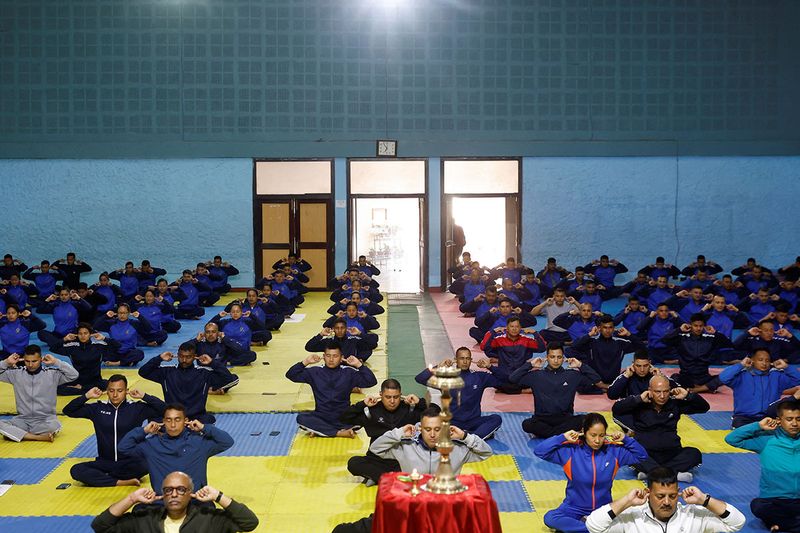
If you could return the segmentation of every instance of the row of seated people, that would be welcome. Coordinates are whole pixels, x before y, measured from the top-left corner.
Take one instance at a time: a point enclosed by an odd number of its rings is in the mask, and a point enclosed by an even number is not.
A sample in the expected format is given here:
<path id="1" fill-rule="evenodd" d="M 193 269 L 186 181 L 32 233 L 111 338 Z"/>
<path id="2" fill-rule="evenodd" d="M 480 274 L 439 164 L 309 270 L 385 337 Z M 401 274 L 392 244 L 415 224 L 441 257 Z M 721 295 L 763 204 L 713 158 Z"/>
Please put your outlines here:
<path id="1" fill-rule="evenodd" d="M 634 362 L 614 382 L 615 393 L 622 399 L 614 406 L 615 421 L 635 430 L 635 434 L 609 433 L 607 420 L 597 413 L 574 414 L 573 404 L 581 385 L 591 385 L 599 376 L 579 359 L 565 358 L 562 347 L 554 341 L 546 347 L 546 358 L 532 358 L 516 371 L 511 380 L 533 389 L 534 415 L 523 422 L 523 431 L 542 439 L 533 450 L 537 457 L 564 467 L 568 476 L 565 500 L 559 507 L 548 511 L 543 518 L 546 525 L 560 531 L 587 531 L 587 518 L 594 510 L 609 505 L 611 486 L 620 466 L 633 466 L 648 483 L 663 482 L 664 469 L 672 472 L 670 484 L 693 481 L 691 471 L 699 465 L 703 456 L 697 448 L 683 446 L 677 430 L 681 416 L 707 412 L 710 407 L 702 396 L 683 388 L 652 366 L 645 353 L 638 354 Z M 340 421 L 363 426 L 371 440 L 367 455 L 350 458 L 348 471 L 374 485 L 386 472 L 417 470 L 421 473 L 434 473 L 438 464 L 434 434 L 441 426 L 435 404 L 429 411 L 424 400 L 412 395 L 403 396 L 398 381 L 391 379 L 382 382 L 380 394 L 351 405 L 341 416 Z M 781 398 L 781 388 L 790 383 L 800 383 L 800 373 L 778 360 L 771 364 L 769 354 L 760 349 L 730 373 L 739 376 L 735 394 L 738 400 L 760 406 L 760 411 L 726 439 L 733 445 L 764 452 L 768 448 L 788 468 L 779 475 L 782 481 L 799 472 L 797 464 L 789 464 L 797 447 L 790 444 L 800 436 L 800 392 Z M 453 466 L 457 473 L 464 463 L 484 459 L 493 453 L 484 440 L 491 438 L 502 422 L 498 415 L 481 415 L 481 397 L 485 389 L 502 385 L 488 359 L 478 360 L 474 370 L 472 352 L 464 346 L 441 365 L 457 364 L 466 383 L 451 403 L 454 446 Z M 788 497 L 797 498 L 795 485 L 770 483 L 770 490 L 752 501 L 753 513 L 770 526 L 798 523 Z M 740 513 L 729 522 L 713 522 L 713 527 L 745 523 Z M 433 371 L 425 368 L 415 379 L 425 385 Z M 705 493 L 699 492 L 700 500 L 707 502 Z M 763 395 L 765 382 L 770 393 Z"/>
<path id="2" fill-rule="evenodd" d="M 747 263 L 718 279 L 721 267 L 713 263 L 714 268 L 708 268 L 709 264 L 698 260 L 685 268 L 686 278 L 678 285 L 668 282 L 674 273 L 679 273 L 676 267 L 664 263 L 660 256 L 655 263 L 639 270 L 635 279 L 623 285 L 615 285 L 616 274 L 628 271 L 626 267 L 603 255 L 599 260 L 569 272 L 556 264 L 555 258 L 550 258 L 546 267 L 537 273 L 532 269 L 517 265 L 513 257 L 491 271 L 483 269 L 478 262 L 467 263 L 451 269 L 456 276 L 449 290 L 458 296 L 462 303 L 471 301 L 499 279 L 503 293 L 524 309 L 528 310 L 552 295 L 557 288 L 561 288 L 570 296 L 581 302 L 587 301 L 599 310 L 605 301 L 623 294 L 635 295 L 647 301 L 650 309 L 667 298 L 698 287 L 706 294 L 724 295 L 728 303 L 751 315 L 750 320 L 755 323 L 766 314 L 762 311 L 780 301 L 788 303 L 790 313 L 795 313 L 800 299 L 799 262 L 779 269 L 776 276 L 750 258 Z"/>
<path id="3" fill-rule="evenodd" d="M 297 417 L 298 426 L 310 436 L 335 437 L 355 437 L 354 425 L 342 423 L 339 418 L 348 405 L 351 391 L 374 386 L 378 383 L 371 370 L 365 363 L 377 346 L 379 337 L 372 331 L 381 327 L 369 310 L 385 311 L 377 304 L 383 298 L 377 289 L 379 282 L 373 278 L 381 272 L 362 255 L 341 274 L 330 280 L 331 300 L 335 303 L 328 311 L 332 314 L 323 323 L 323 330 L 309 339 L 304 348 L 312 353 L 286 371 L 286 378 L 297 383 L 305 383 L 310 386 L 315 399 L 315 409 L 310 412 L 300 413 Z"/>

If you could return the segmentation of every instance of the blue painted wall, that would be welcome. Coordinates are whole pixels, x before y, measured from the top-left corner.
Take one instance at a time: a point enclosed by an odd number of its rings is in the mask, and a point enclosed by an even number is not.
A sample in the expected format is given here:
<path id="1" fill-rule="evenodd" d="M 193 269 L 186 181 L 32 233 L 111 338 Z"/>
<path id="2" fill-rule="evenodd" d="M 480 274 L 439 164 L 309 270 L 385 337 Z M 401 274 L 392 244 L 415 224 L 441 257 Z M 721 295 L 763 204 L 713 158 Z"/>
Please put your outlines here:
<path id="1" fill-rule="evenodd" d="M 18 256 L 30 264 L 45 259 L 54 260 L 73 250 L 93 267 L 92 280 L 103 270 L 121 268 L 128 259 L 137 263 L 147 257 L 156 266 L 167 268 L 171 280 L 184 268 L 193 267 L 197 261 L 210 259 L 217 254 L 240 269 L 240 276 L 231 279 L 233 285 L 253 283 L 252 159 L 195 159 L 191 160 L 0 160 L 0 197 L 3 207 L 0 251 Z"/>
<path id="2" fill-rule="evenodd" d="M 658 254 L 679 265 L 688 264 L 700 253 L 730 269 L 742 263 L 750 255 L 771 267 L 787 265 L 800 253 L 800 234 L 790 228 L 798 215 L 797 199 L 800 194 L 800 157 L 738 157 L 576 158 L 523 158 L 523 260 L 538 267 L 552 254 L 570 268 L 603 254 L 614 256 L 631 268 L 649 264 Z"/>
<path id="3" fill-rule="evenodd" d="M 442 260 L 441 255 L 441 158 L 435 157 L 428 160 L 428 189 L 429 199 L 427 208 L 428 212 L 428 235 L 426 239 L 429 267 L 428 284 L 431 288 L 441 285 L 440 265 Z"/>
<path id="4" fill-rule="evenodd" d="M 693 154 L 799 154 L 800 86 L 800 3 L 795 0 L 557 0 L 457 0 L 377 2 L 366 0 L 16 0 L 5 0 L 0 13 L 0 157 L 129 158 L 226 157 L 327 157 L 370 156 L 377 138 L 398 138 L 401 156 L 480 155 L 585 155 L 597 148 L 601 155 L 659 155 L 660 141 L 680 141 L 680 149 Z"/>

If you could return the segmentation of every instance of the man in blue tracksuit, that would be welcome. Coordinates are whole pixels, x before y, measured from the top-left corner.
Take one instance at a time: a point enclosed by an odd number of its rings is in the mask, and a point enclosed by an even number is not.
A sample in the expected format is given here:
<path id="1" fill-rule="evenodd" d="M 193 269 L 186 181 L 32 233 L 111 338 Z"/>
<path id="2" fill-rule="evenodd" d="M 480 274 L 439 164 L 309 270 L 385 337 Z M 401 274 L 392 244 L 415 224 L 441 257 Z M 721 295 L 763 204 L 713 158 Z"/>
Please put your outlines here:
<path id="1" fill-rule="evenodd" d="M 584 269 L 587 274 L 593 275 L 596 282 L 603 287 L 600 292 L 604 300 L 612 299 L 618 296 L 621 292 L 620 288 L 615 286 L 615 276 L 622 273 L 628 272 L 628 268 L 624 265 L 615 259 L 609 260 L 608 255 L 602 255 L 599 260 L 593 262 L 585 266 Z"/>
<path id="2" fill-rule="evenodd" d="M 578 388 L 583 385 L 600 382 L 600 378 L 589 365 L 584 365 L 577 359 L 568 359 L 569 369 L 563 369 L 564 353 L 560 344 L 555 342 L 548 345 L 546 359 L 535 358 L 520 367 L 509 376 L 510 382 L 531 388 L 534 401 L 534 415 L 522 422 L 522 430 L 540 438 L 551 437 L 571 430 L 576 431 L 580 430 L 584 416 L 574 414 L 574 399 Z"/>
<path id="3" fill-rule="evenodd" d="M 775 306 L 778 302 L 777 298 L 770 294 L 769 289 L 762 288 L 741 301 L 739 307 L 748 314 L 751 324 L 755 324 L 762 320 L 771 313 L 775 312 Z"/>
<path id="4" fill-rule="evenodd" d="M 271 331 L 278 330 L 283 325 L 285 318 L 279 306 L 276 301 L 267 297 L 260 297 L 257 289 L 248 289 L 246 298 L 243 300 L 234 300 L 224 308 L 226 312 L 230 312 L 230 308 L 234 303 L 238 303 L 242 305 L 243 312 L 248 312 L 264 324 L 265 331 L 253 331 L 252 338 L 252 342 L 258 344 L 258 343 L 265 344 L 272 339 Z"/>
<path id="5" fill-rule="evenodd" d="M 497 293 L 497 288 L 493 285 L 486 286 L 486 288 L 484 293 L 476 295 L 473 299 L 464 301 L 459 307 L 459 310 L 466 315 L 478 317 L 489 311 L 491 308 L 496 307 L 499 303 L 499 299 Z M 476 342 L 480 342 L 478 339 Z"/>
<path id="6" fill-rule="evenodd" d="M 640 296 L 645 300 L 643 300 L 647 308 L 651 311 L 655 311 L 660 304 L 671 299 L 674 295 L 675 287 L 669 284 L 666 276 L 660 276 L 653 281 L 649 282 L 650 287 L 640 291 Z"/>
<path id="7" fill-rule="evenodd" d="M 131 301 L 139 291 L 140 283 L 139 273 L 134 267 L 133 262 L 129 261 L 125 263 L 124 269 L 118 269 L 108 274 L 110 278 L 119 281 L 123 298 L 127 301 Z"/>
<path id="8" fill-rule="evenodd" d="M 24 272 L 22 278 L 34 282 L 38 295 L 31 299 L 31 304 L 38 306 L 37 312 L 44 313 L 44 301 L 51 295 L 55 293 L 57 282 L 64 280 L 64 275 L 56 269 L 51 269 L 49 261 L 43 260 L 40 265 L 31 267 Z"/>
<path id="9" fill-rule="evenodd" d="M 663 343 L 663 339 L 667 334 L 681 326 L 682 322 L 675 311 L 671 311 L 666 303 L 661 303 L 655 310 L 650 312 L 648 316 L 641 321 L 638 327 L 639 337 L 647 341 L 647 350 L 653 363 L 659 364 L 676 359 L 675 349 Z"/>
<path id="10" fill-rule="evenodd" d="M 638 272 L 635 279 L 623 285 L 620 290 L 621 294 L 626 294 L 630 296 L 638 298 L 644 294 L 649 292 L 650 287 L 650 281 L 644 273 Z"/>
<path id="11" fill-rule="evenodd" d="M 734 397 L 734 406 L 732 427 L 737 428 L 744 425 L 759 421 L 766 416 L 770 404 L 779 399 L 784 390 L 800 385 L 800 372 L 781 359 L 771 361 L 770 354 L 767 349 L 758 349 L 749 357 L 745 357 L 740 364 L 731 365 L 723 370 L 719 376 L 720 381 L 732 389 Z"/>
<path id="12" fill-rule="evenodd" d="M 578 307 L 577 311 L 573 309 L 556 317 L 553 321 L 553 324 L 566 330 L 570 338 L 573 342 L 579 338 L 587 335 L 595 325 L 596 318 L 603 314 L 599 311 L 594 311 L 592 305 L 588 303 L 581 303 Z"/>
<path id="13" fill-rule="evenodd" d="M 666 345 L 674 347 L 677 351 L 680 369 L 678 373 L 672 375 L 672 379 L 691 392 L 714 392 L 721 384 L 717 376 L 711 376 L 708 371 L 710 365 L 714 360 L 714 354 L 722 348 L 730 346 L 730 341 L 722 334 L 707 327 L 705 314 L 698 313 L 691 316 L 689 324 L 683 324 L 680 328 L 669 333 L 662 340 Z"/>
<path id="14" fill-rule="evenodd" d="M 200 306 L 209 307 L 214 305 L 220 299 L 220 294 L 214 292 L 212 285 L 215 281 L 219 281 L 219 277 L 211 273 L 204 263 L 197 263 L 196 267 L 193 273 L 193 277 L 199 282 L 196 286 L 199 291 L 198 297 Z"/>
<path id="15" fill-rule="evenodd" d="M 461 377 L 464 381 L 464 387 L 455 392 L 450 408 L 453 415 L 452 424 L 468 432 L 473 433 L 486 440 L 492 437 L 502 424 L 502 418 L 496 414 L 481 416 L 481 402 L 484 391 L 488 388 L 495 388 L 501 386 L 502 382 L 489 372 L 471 370 L 472 358 L 471 350 L 466 347 L 461 347 L 456 350 L 455 357 L 455 364 L 461 372 Z M 417 382 L 426 386 L 433 372 L 427 368 L 414 377 Z M 478 368 L 488 368 L 488 360 L 482 359 L 478 362 Z M 442 365 L 451 366 L 452 361 L 444 361 Z"/>
<path id="16" fill-rule="evenodd" d="M 621 325 L 634 336 L 638 335 L 638 327 L 641 322 L 647 315 L 647 308 L 641 304 L 638 296 L 631 295 L 626 306 L 615 316 L 613 320 L 615 325 L 623 324 Z"/>
<path id="17" fill-rule="evenodd" d="M 150 422 L 144 427 L 134 428 L 124 436 L 117 446 L 118 451 L 123 454 L 145 460 L 147 464 L 152 489 L 160 495 L 164 479 L 170 472 L 179 471 L 190 476 L 198 488 L 208 484 L 207 475 L 207 462 L 209 458 L 230 448 L 234 443 L 233 438 L 227 433 L 211 424 L 205 424 L 196 419 L 190 419 L 181 404 L 166 404 L 162 423 Z"/>
<path id="18" fill-rule="evenodd" d="M 724 296 L 727 302 L 732 304 L 738 307 L 743 299 L 749 296 L 749 291 L 740 284 L 735 284 L 731 275 L 725 274 L 722 278 L 714 283 L 709 289 L 710 293 Z"/>
<path id="19" fill-rule="evenodd" d="M 214 291 L 219 294 L 225 294 L 231 290 L 231 286 L 228 281 L 228 278 L 239 274 L 239 270 L 228 262 L 223 262 L 221 256 L 218 255 L 214 257 L 212 262 L 206 264 L 210 274 L 212 277 L 211 286 Z"/>
<path id="20" fill-rule="evenodd" d="M 118 445 L 123 436 L 133 429 L 140 427 L 144 421 L 159 418 L 163 415 L 166 404 L 157 397 L 134 390 L 128 390 L 127 381 L 124 375 L 116 374 L 110 377 L 105 391 L 97 387 L 89 389 L 66 405 L 63 410 L 64 414 L 72 418 L 84 418 L 92 421 L 96 435 L 98 456 L 94 461 L 75 464 L 70 471 L 72 478 L 88 486 L 105 487 L 124 485 L 139 485 L 138 480 L 147 473 L 147 466 L 139 459 L 127 456 L 118 451 Z M 91 399 L 99 399 L 104 393 L 108 395 L 108 401 L 102 400 L 92 403 L 86 403 Z M 132 398 L 142 401 L 133 402 L 127 399 L 129 394 Z"/>
<path id="21" fill-rule="evenodd" d="M 684 322 L 689 322 L 692 315 L 703 312 L 703 308 L 707 302 L 703 294 L 703 290 L 699 285 L 695 285 L 688 289 L 684 289 L 678 292 L 671 298 L 666 301 L 667 304 L 671 309 L 676 311 Z"/>
<path id="22" fill-rule="evenodd" d="M 553 256 L 547 259 L 545 267 L 537 273 L 537 277 L 541 280 L 542 285 L 550 291 L 553 291 L 560 284 L 562 280 L 567 279 L 571 274 L 564 268 L 558 265 L 556 260 Z"/>
<path id="23" fill-rule="evenodd" d="M 141 267 L 135 271 L 138 279 L 138 292 L 142 292 L 155 285 L 158 277 L 167 275 L 165 269 L 152 266 L 149 260 L 146 259 L 141 262 Z"/>
<path id="24" fill-rule="evenodd" d="M 502 263 L 493 269 L 491 271 L 489 276 L 492 280 L 508 278 L 512 280 L 512 284 L 520 283 L 522 276 L 522 272 L 527 268 L 522 265 L 517 265 L 515 257 L 508 257 L 505 263 Z"/>
<path id="25" fill-rule="evenodd" d="M 186 414 L 189 418 L 198 420 L 204 423 L 211 424 L 215 423 L 215 417 L 206 411 L 206 404 L 209 391 L 216 379 L 222 381 L 229 379 L 230 373 L 222 362 L 213 359 L 208 355 L 197 356 L 195 345 L 183 342 L 178 349 L 178 366 L 164 365 L 173 359 L 174 355 L 170 352 L 165 352 L 147 361 L 139 370 L 139 375 L 144 378 L 161 384 L 166 403 L 179 403 L 185 406 Z"/>
<path id="26" fill-rule="evenodd" d="M 343 360 L 340 345 L 335 341 L 331 341 L 326 347 L 322 358 L 317 354 L 312 354 L 290 367 L 286 374 L 287 378 L 296 383 L 305 383 L 311 386 L 315 401 L 315 408 L 313 412 L 297 414 L 297 422 L 301 429 L 320 436 L 355 438 L 355 432 L 351 426 L 340 422 L 340 418 L 349 407 L 350 393 L 354 387 L 365 388 L 377 385 L 376 376 L 355 355 Z M 324 359 L 324 366 L 310 366 L 319 362 Z"/>
<path id="27" fill-rule="evenodd" d="M 602 309 L 602 303 L 605 298 L 598 289 L 598 284 L 591 280 L 587 280 L 581 289 L 580 286 L 570 293 L 569 296 L 573 297 L 580 303 L 587 303 L 591 304 L 593 309 L 598 310 Z"/>
<path id="28" fill-rule="evenodd" d="M 578 389 L 583 394 L 603 394 L 620 373 L 622 361 L 626 353 L 631 353 L 645 346 L 625 328 L 615 331 L 612 317 L 606 314 L 601 316 L 597 321 L 598 325 L 592 328 L 587 335 L 582 336 L 573 343 L 572 348 L 584 364 L 588 364 L 601 378 L 602 383 L 598 386 L 592 386 Z"/>
<path id="29" fill-rule="evenodd" d="M 800 401 L 791 400 L 779 403 L 777 420 L 769 418 L 737 428 L 724 438 L 729 445 L 759 453 L 761 471 L 759 497 L 751 501 L 751 510 L 755 516 L 762 520 L 770 531 L 781 531 L 796 532 L 800 531 L 800 514 L 797 509 L 800 504 L 800 437 Z"/>
<path id="30" fill-rule="evenodd" d="M 275 262 L 272 266 L 274 271 L 283 270 L 284 266 L 288 265 L 293 272 L 305 273 L 313 268 L 306 260 L 299 258 L 296 253 L 289 253 L 286 259 L 281 259 Z M 364 258 L 364 262 L 366 267 L 366 256 L 360 256 L 359 261 L 359 265 L 353 265 L 360 270 L 368 273 L 370 276 L 379 274 L 380 272 L 376 267 L 374 271 L 375 274 L 370 273 L 373 269 L 367 269 L 361 270 L 361 258 Z"/>
<path id="31" fill-rule="evenodd" d="M 28 268 L 22 261 L 13 258 L 12 254 L 5 254 L 2 264 L 0 264 L 0 280 L 9 280 L 13 274 L 21 278 L 22 273 L 26 271 Z"/>
<path id="32" fill-rule="evenodd" d="M 174 300 L 179 302 L 174 314 L 176 319 L 196 319 L 204 315 L 205 311 L 201 305 L 201 294 L 211 294 L 211 287 L 195 278 L 191 270 L 186 270 L 182 271 L 182 276 L 180 280 L 171 284 L 179 289 L 172 296 Z"/>

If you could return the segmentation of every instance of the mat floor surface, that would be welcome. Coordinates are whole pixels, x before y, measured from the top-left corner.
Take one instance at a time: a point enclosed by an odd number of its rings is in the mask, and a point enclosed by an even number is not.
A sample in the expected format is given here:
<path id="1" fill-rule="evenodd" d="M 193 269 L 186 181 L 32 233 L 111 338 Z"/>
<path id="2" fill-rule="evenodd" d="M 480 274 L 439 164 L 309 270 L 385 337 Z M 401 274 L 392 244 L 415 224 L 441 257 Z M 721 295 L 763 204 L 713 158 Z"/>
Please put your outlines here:
<path id="1" fill-rule="evenodd" d="M 234 369 L 243 382 L 228 395 L 209 398 L 209 408 L 219 414 L 217 423 L 237 440 L 232 448 L 209 461 L 209 482 L 253 509 L 261 520 L 258 532 L 329 533 L 337 523 L 359 519 L 373 510 L 377 488 L 364 486 L 345 469 L 348 457 L 366 452 L 368 438 L 361 432 L 356 439 L 311 438 L 297 432 L 292 412 L 314 406 L 309 387 L 291 383 L 283 376 L 288 367 L 305 357 L 303 346 L 308 338 L 319 332 L 329 301 L 326 294 L 312 293 L 298 313 L 306 315 L 299 323 L 286 323 L 266 348 L 255 348 L 259 359 L 250 367 Z M 0 479 L 15 479 L 16 483 L 0 500 L 0 529 L 3 533 L 88 532 L 92 517 L 131 491 L 127 488 L 86 488 L 69 478 L 70 466 L 94 456 L 95 440 L 89 422 L 61 417 L 64 428 L 54 443 L 0 443 Z M 485 462 L 466 465 L 463 473 L 479 473 L 488 480 L 500 510 L 503 532 L 523 533 L 551 531 L 541 523 L 544 513 L 562 503 L 566 482 L 562 469 L 537 459 L 532 452 L 537 442 L 522 432 L 520 425 L 532 406 L 531 394 L 510 398 L 497 393 L 483 408 L 501 413 L 504 424 L 490 443 L 496 454 Z M 759 464 L 756 455 L 728 447 L 723 441 L 730 409 L 729 401 L 708 414 L 683 419 L 680 430 L 686 444 L 698 446 L 704 453 L 704 465 L 696 470 L 694 485 L 737 506 L 749 518 L 743 532 L 767 531 L 749 512 L 749 502 L 758 492 Z M 433 295 L 451 341 L 461 346 L 467 320 L 449 316 L 442 309 L 452 305 L 447 295 Z M 379 316 L 381 343 L 369 363 L 380 381 L 388 375 L 386 345 L 390 305 L 385 315 Z M 145 349 L 147 359 L 197 334 L 204 321 L 186 321 L 179 335 L 171 335 L 164 347 Z M 614 487 L 615 498 L 640 484 L 628 469 L 621 469 Z M 139 378 L 134 369 L 125 371 L 133 386 L 161 396 L 160 386 Z M 14 412 L 13 394 L 10 387 L 0 383 L 0 412 Z M 591 399 L 576 404 L 577 409 L 595 409 L 607 413 L 610 404 Z M 73 483 L 67 490 L 56 490 L 60 483 Z M 60 398 L 59 409 L 70 399 Z M 106 376 L 119 370 L 106 369 Z M 364 396 L 353 394 L 353 402 Z"/>

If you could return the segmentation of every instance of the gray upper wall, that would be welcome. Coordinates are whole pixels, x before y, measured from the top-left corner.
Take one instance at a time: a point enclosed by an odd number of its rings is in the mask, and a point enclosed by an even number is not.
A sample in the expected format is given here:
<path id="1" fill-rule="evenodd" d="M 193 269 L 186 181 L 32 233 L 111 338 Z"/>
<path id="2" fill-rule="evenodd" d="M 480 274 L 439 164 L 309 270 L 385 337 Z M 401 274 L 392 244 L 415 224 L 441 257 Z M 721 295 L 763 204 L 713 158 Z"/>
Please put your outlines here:
<path id="1" fill-rule="evenodd" d="M 401 155 L 543 155 L 800 154 L 800 1 L 788 0 L 406 0 L 394 3 L 364 0 L 2 0 L 0 8 L 0 157 L 286 157 L 373 156 L 375 138 L 399 138 Z"/>

